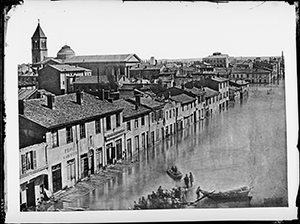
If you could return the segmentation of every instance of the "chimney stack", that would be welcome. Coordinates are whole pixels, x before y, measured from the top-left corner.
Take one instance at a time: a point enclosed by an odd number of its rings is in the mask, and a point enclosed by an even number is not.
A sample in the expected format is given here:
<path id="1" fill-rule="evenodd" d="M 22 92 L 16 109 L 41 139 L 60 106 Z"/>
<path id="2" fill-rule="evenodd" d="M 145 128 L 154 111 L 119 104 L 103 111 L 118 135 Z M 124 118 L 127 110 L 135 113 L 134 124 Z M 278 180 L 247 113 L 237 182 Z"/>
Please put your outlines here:
<path id="1" fill-rule="evenodd" d="M 109 96 L 109 90 L 104 90 L 104 99 L 107 100 L 108 100 Z"/>
<path id="2" fill-rule="evenodd" d="M 83 102 L 83 92 L 81 91 L 77 91 L 76 94 L 76 101 L 80 106 Z"/>
<path id="3" fill-rule="evenodd" d="M 19 113 L 20 115 L 24 115 L 24 101 L 23 100 L 19 100 Z"/>
<path id="4" fill-rule="evenodd" d="M 99 99 L 103 101 L 104 99 L 104 89 L 103 88 L 99 90 Z"/>
<path id="5" fill-rule="evenodd" d="M 47 95 L 47 107 L 51 109 L 55 109 L 55 96 L 53 95 Z"/>
<path id="6" fill-rule="evenodd" d="M 141 94 L 135 94 L 135 110 L 139 110 L 138 109 L 141 104 Z"/>

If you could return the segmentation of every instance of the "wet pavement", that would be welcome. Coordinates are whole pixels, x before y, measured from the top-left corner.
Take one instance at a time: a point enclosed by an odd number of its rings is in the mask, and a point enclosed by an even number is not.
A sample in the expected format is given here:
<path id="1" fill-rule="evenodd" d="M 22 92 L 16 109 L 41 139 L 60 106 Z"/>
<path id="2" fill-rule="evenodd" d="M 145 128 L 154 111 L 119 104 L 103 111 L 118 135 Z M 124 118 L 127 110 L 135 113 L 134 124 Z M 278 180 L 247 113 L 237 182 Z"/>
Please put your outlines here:
<path id="1" fill-rule="evenodd" d="M 160 186 L 165 189 L 184 185 L 183 179 L 177 183 L 166 174 L 166 169 L 175 164 L 184 175 L 192 172 L 194 176 L 194 186 L 190 188 L 187 194 L 187 200 L 194 201 L 196 197 L 195 190 L 200 185 L 202 189 L 209 191 L 214 190 L 218 191 L 231 189 L 246 185 L 252 186 L 249 196 L 251 196 L 250 200 L 220 203 L 207 199 L 201 201 L 194 207 L 240 207 L 287 206 L 287 166 L 285 104 L 285 93 L 283 81 L 269 86 L 250 86 L 249 97 L 229 104 L 228 108 L 216 115 L 199 122 L 155 145 L 137 154 L 138 161 L 133 163 L 129 161 L 111 167 L 103 173 L 93 176 L 86 182 L 80 183 L 86 191 L 74 193 L 64 197 L 59 207 L 70 208 L 84 208 L 90 210 L 125 210 L 133 207 L 133 201 L 137 201 L 141 197 L 149 194 Z"/>

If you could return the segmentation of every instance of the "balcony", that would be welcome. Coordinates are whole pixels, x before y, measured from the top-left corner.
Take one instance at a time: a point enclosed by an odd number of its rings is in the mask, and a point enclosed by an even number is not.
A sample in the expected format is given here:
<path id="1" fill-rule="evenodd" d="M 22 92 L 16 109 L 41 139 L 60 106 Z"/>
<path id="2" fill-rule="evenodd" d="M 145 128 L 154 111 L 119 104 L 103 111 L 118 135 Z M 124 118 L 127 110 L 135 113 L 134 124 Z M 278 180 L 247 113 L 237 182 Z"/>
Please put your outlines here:
<path id="1" fill-rule="evenodd" d="M 104 134 L 104 137 L 105 141 L 109 141 L 111 140 L 119 137 L 125 133 L 125 128 L 119 127 L 117 128 L 112 129 L 110 132 Z"/>

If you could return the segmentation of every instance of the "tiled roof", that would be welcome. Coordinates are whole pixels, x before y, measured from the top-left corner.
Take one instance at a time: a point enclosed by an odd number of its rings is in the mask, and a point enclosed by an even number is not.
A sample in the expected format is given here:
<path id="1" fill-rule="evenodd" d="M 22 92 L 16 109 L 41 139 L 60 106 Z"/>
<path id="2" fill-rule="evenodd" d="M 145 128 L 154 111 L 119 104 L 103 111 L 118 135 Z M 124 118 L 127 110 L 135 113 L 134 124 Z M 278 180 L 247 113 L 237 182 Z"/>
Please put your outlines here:
<path id="1" fill-rule="evenodd" d="M 74 56 L 65 60 L 64 63 L 74 63 L 91 62 L 128 62 L 132 57 L 136 57 L 139 61 L 140 59 L 134 54 L 116 54 L 114 55 L 90 55 Z"/>
<path id="2" fill-rule="evenodd" d="M 22 76 L 23 77 L 28 76 L 33 77 L 35 77 L 33 76 L 38 77 L 38 74 L 35 73 L 31 71 L 29 71 L 25 73 L 18 73 L 18 76 Z"/>
<path id="3" fill-rule="evenodd" d="M 59 64 L 55 65 L 47 65 L 61 72 L 68 71 L 72 72 L 77 71 L 90 71 L 92 70 L 76 66 L 73 66 L 65 64 Z"/>
<path id="4" fill-rule="evenodd" d="M 74 84 L 94 84 L 98 83 L 98 77 L 96 76 L 78 76 L 73 83 Z M 100 75 L 99 78 L 99 83 L 107 83 L 109 82 L 107 76 L 103 75 Z"/>
<path id="5" fill-rule="evenodd" d="M 27 99 L 29 97 L 38 90 L 36 89 L 19 89 L 18 92 L 18 99 L 21 100 Z"/>
<path id="6" fill-rule="evenodd" d="M 192 102 L 196 100 L 196 99 L 183 93 L 183 94 L 178 95 L 170 97 L 170 99 L 172 99 L 173 100 L 184 104 Z"/>
<path id="7" fill-rule="evenodd" d="M 190 89 L 189 88 L 185 88 L 184 90 L 192 93 L 198 96 L 201 95 L 205 94 L 205 91 L 195 87 L 194 87 Z"/>
<path id="8" fill-rule="evenodd" d="M 53 128 L 75 122 L 79 122 L 82 120 L 92 118 L 96 116 L 104 115 L 110 112 L 119 111 L 123 110 L 122 106 L 117 103 L 111 103 L 107 101 L 102 101 L 98 99 L 94 96 L 83 92 L 83 102 L 81 105 L 76 102 L 76 93 L 72 93 L 55 97 L 55 109 L 51 109 L 47 107 L 47 103 L 45 98 L 28 100 L 24 102 L 24 115 L 21 115 L 44 127 L 49 128 Z"/>
<path id="9" fill-rule="evenodd" d="M 36 82 L 30 81 L 18 81 L 18 87 L 27 86 L 35 86 L 36 84 Z"/>
<path id="10" fill-rule="evenodd" d="M 151 112 L 151 110 L 141 105 L 140 107 L 139 105 L 137 111 L 135 108 L 135 104 L 127 101 L 123 99 L 119 99 L 119 100 L 114 101 L 114 103 L 118 103 L 120 105 L 124 108 L 123 116 L 124 118 L 128 118 L 140 115 Z"/>
<path id="11" fill-rule="evenodd" d="M 42 61 L 35 63 L 38 64 L 45 64 L 49 62 L 49 61 L 53 61 L 57 63 L 57 64 L 61 64 L 62 62 L 62 60 L 57 58 L 51 57 L 47 57 L 49 58 L 46 58 Z"/>
<path id="12" fill-rule="evenodd" d="M 206 92 L 205 97 L 208 98 L 218 95 L 219 95 L 219 92 L 207 87 L 204 87 L 205 91 Z"/>
<path id="13" fill-rule="evenodd" d="M 154 109 L 164 106 L 164 103 L 160 102 L 159 102 L 155 100 L 150 97 L 141 97 L 141 105 L 142 105 L 148 108 Z M 133 97 L 132 97 L 128 99 L 129 101 L 134 102 L 135 102 L 135 98 Z"/>
<path id="14" fill-rule="evenodd" d="M 255 69 L 257 68 L 252 69 L 248 68 L 250 69 L 234 69 L 232 70 L 232 74 L 237 74 L 244 73 L 248 74 L 259 73 L 268 73 L 272 72 L 268 69 Z"/>

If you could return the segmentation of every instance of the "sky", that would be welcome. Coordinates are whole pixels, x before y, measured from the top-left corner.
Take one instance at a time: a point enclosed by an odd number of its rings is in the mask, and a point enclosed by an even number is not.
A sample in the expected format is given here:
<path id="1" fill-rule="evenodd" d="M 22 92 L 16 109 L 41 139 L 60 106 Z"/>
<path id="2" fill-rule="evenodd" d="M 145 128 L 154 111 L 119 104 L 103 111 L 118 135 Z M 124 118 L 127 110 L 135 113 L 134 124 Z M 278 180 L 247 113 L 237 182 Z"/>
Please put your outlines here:
<path id="1" fill-rule="evenodd" d="M 108 1 L 33 1 L 25 0 L 23 5 L 18 6 L 10 12 L 7 35 L 7 44 L 17 46 L 17 63 L 26 63 L 31 62 L 31 38 L 37 26 L 39 19 L 42 28 L 47 37 L 48 55 L 55 57 L 63 45 L 67 44 L 75 51 L 76 55 L 92 55 L 134 53 L 143 59 L 149 59 L 152 55 L 157 59 L 200 58 L 210 55 L 216 51 L 228 54 L 232 56 L 279 56 L 288 46 L 289 38 L 295 36 L 295 8 L 283 2 L 232 2 L 228 3 L 196 2 L 134 2 Z"/>

